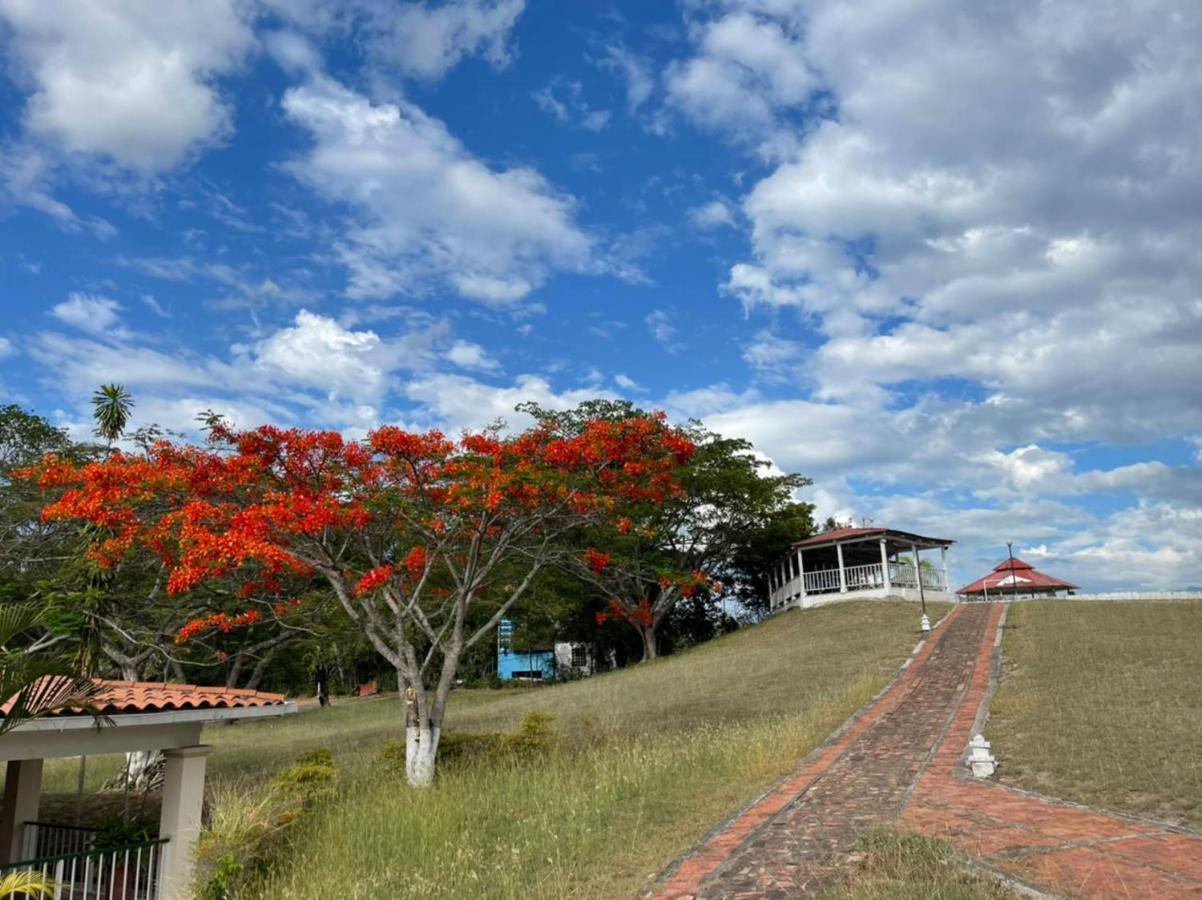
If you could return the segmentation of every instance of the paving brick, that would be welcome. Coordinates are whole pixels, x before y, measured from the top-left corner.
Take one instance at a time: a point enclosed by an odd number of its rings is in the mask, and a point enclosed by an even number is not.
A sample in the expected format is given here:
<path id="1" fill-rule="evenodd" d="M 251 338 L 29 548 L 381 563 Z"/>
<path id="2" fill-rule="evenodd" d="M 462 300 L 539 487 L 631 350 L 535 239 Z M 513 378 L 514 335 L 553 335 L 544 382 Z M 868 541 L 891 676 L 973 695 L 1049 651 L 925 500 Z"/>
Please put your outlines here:
<path id="1" fill-rule="evenodd" d="M 1003 604 L 974 604 L 955 608 L 888 690 L 862 710 L 789 778 L 676 864 L 661 883 L 658 896 L 692 900 L 747 897 L 790 897 L 821 892 L 849 871 L 854 843 L 869 828 L 886 824 L 947 840 L 963 852 L 1052 892 L 1079 897 L 1202 897 L 1202 836 L 1035 796 L 969 777 L 962 756 L 989 691 L 996 636 L 1005 609 Z"/>

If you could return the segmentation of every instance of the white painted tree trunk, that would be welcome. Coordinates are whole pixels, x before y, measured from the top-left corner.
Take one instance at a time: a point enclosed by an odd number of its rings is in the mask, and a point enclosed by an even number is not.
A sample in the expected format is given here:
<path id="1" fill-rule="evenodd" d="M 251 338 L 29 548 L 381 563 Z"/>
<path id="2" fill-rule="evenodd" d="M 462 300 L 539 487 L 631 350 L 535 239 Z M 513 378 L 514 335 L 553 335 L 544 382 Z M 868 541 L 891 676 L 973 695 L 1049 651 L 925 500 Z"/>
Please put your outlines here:
<path id="1" fill-rule="evenodd" d="M 421 728 L 417 726 L 409 726 L 406 730 L 406 775 L 408 783 L 413 787 L 424 788 L 433 785 L 436 768 L 436 761 L 440 732 L 439 728 Z"/>

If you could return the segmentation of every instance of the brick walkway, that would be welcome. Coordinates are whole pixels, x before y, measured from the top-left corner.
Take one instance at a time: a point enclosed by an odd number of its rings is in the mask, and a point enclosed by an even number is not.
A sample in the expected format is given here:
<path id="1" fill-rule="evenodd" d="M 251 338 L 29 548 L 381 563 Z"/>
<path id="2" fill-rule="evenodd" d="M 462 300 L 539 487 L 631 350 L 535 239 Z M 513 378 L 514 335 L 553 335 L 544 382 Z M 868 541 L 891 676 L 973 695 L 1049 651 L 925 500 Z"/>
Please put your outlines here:
<path id="1" fill-rule="evenodd" d="M 1079 897 L 1202 897 L 1202 837 L 1151 823 L 1094 811 L 969 778 L 962 757 L 989 694 L 998 631 L 1006 607 L 1001 604 L 972 604 L 955 608 L 892 685 L 803 763 L 801 768 L 691 851 L 665 877 L 657 893 L 662 898 L 783 897 L 817 893 L 845 873 L 849 853 L 865 828 L 899 823 L 902 829 L 943 838 L 988 866 L 1037 888 Z"/>

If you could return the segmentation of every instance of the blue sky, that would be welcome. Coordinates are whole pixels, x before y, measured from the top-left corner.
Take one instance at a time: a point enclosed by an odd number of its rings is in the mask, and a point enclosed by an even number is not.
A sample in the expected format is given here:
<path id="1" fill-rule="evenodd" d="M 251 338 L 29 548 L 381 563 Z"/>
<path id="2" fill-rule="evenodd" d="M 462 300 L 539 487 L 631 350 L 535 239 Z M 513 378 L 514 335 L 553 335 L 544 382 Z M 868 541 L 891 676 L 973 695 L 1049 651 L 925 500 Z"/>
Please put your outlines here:
<path id="1" fill-rule="evenodd" d="M 968 582 L 1001 557 L 1006 540 L 1043 569 L 1094 589 L 1202 586 L 1202 352 L 1202 14 L 1193 2 L 972 5 L 943 0 L 708 0 L 570 4 L 516 0 L 401 3 L 378 0 L 208 0 L 167 4 L 126 0 L 0 0 L 0 394 L 85 435 L 90 391 L 100 382 L 121 381 L 135 393 L 138 421 L 188 431 L 198 410 L 221 409 L 246 426 L 269 420 L 361 433 L 382 421 L 454 430 L 508 417 L 521 399 L 568 405 L 596 395 L 623 396 L 749 439 L 781 468 L 810 475 L 819 511 L 959 539 L 954 576 Z"/>

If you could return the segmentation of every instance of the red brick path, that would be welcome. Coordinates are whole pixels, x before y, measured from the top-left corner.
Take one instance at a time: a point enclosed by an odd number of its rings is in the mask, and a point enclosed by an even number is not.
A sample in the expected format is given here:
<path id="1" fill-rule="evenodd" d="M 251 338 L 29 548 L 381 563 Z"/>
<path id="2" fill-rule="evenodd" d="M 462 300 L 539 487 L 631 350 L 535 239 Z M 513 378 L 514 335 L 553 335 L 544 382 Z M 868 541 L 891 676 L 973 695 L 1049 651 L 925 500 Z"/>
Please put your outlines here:
<path id="1" fill-rule="evenodd" d="M 866 828 L 897 823 L 905 830 L 940 837 L 991 867 L 1038 888 L 1077 897 L 1202 898 L 1202 836 L 1139 820 L 1101 813 L 970 778 L 962 756 L 988 697 L 998 629 L 1006 607 L 1002 604 L 972 604 L 955 608 L 890 687 L 851 720 L 793 774 L 693 850 L 668 872 L 657 893 L 664 898 L 779 897 L 818 892 L 844 872 L 849 851 Z"/>

